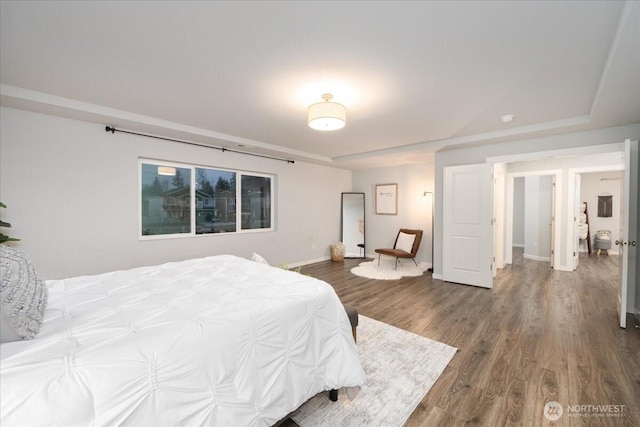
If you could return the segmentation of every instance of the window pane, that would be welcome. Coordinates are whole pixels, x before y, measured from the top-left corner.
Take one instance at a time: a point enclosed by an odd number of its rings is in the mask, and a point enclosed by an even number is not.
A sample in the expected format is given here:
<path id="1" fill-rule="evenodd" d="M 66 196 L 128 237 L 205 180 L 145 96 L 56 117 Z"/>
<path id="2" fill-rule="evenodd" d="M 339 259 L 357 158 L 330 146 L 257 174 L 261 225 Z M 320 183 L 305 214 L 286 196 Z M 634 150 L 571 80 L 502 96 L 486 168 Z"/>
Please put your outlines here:
<path id="1" fill-rule="evenodd" d="M 168 167 L 151 164 L 142 164 L 141 172 L 142 194 L 142 235 L 157 235 L 190 233 L 190 193 L 191 173 L 190 169 L 174 167 Z"/>
<path id="2" fill-rule="evenodd" d="M 271 228 L 271 178 L 258 176 L 242 175 L 241 178 L 242 208 L 241 225 L 242 229 L 254 229 Z"/>
<path id="3" fill-rule="evenodd" d="M 201 234 L 227 232 L 236 232 L 236 173 L 234 172 L 211 169 L 195 168 L 196 178 L 196 234 Z"/>

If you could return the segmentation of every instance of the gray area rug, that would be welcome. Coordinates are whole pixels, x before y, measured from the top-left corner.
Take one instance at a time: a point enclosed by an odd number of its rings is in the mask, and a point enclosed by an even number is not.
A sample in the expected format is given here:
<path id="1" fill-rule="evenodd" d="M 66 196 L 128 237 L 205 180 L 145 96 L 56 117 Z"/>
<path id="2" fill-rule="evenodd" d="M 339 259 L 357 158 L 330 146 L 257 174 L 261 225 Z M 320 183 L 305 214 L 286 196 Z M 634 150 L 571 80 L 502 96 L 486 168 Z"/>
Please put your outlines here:
<path id="1" fill-rule="evenodd" d="M 391 326 L 360 315 L 358 330 L 358 347 L 360 359 L 366 375 L 366 381 L 356 398 L 350 402 L 344 390 L 340 390 L 338 402 L 331 402 L 326 393 L 321 393 L 307 402 L 289 417 L 301 427 L 334 426 L 383 426 L 387 427 L 402 426 L 444 370 L 456 352 L 456 348 Z"/>
<path id="2" fill-rule="evenodd" d="M 397 280 L 404 276 L 421 276 L 429 268 L 428 264 L 421 262 L 416 266 L 412 260 L 401 260 L 398 264 L 397 269 L 394 270 L 395 259 L 391 257 L 382 257 L 380 263 L 378 267 L 378 260 L 367 262 L 363 262 L 351 269 L 351 273 L 363 277 L 381 280 Z"/>

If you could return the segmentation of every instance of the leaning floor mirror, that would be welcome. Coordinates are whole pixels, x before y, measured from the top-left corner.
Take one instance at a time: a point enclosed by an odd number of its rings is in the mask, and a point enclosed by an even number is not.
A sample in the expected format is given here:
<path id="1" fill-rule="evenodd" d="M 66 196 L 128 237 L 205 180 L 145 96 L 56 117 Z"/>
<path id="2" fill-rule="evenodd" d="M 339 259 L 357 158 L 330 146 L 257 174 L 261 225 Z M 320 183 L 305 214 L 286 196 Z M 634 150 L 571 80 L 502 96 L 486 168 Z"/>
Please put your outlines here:
<path id="1" fill-rule="evenodd" d="M 345 257 L 352 258 L 364 258 L 366 253 L 365 248 L 365 193 L 346 192 L 342 193 L 341 208 L 341 240 L 345 247 Z"/>

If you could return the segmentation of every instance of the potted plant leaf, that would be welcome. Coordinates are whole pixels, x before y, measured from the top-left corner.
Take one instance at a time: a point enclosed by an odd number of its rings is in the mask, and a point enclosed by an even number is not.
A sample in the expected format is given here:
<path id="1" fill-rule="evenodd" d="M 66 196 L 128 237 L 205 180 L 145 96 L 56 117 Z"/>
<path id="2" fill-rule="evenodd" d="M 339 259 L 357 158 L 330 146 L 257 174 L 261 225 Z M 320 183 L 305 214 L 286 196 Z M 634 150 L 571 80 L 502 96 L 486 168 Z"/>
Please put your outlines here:
<path id="1" fill-rule="evenodd" d="M 0 232 L 0 243 L 2 243 L 14 241 L 18 241 L 21 239 L 13 238 Z M 0 220 L 0 227 L 9 228 L 11 228 L 11 224 L 7 222 Z M 4 203 L 0 202 L 0 208 L 5 208 L 7 207 Z"/>

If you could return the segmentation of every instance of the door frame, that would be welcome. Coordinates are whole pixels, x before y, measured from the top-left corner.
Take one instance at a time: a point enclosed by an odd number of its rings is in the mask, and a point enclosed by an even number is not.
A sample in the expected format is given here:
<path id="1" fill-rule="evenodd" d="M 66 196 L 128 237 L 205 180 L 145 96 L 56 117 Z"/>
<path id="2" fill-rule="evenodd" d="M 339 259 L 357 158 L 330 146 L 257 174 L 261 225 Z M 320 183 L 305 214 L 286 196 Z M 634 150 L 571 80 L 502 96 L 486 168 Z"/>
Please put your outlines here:
<path id="1" fill-rule="evenodd" d="M 636 310 L 634 299 L 635 295 L 628 295 L 629 290 L 638 286 L 637 276 L 638 272 L 635 263 L 637 259 L 638 219 L 637 215 L 638 203 L 638 170 L 639 164 L 638 141 L 625 140 L 623 188 L 621 196 L 622 202 L 621 207 L 622 219 L 619 240 L 615 243 L 620 245 L 619 251 L 622 258 L 620 264 L 620 273 L 617 304 L 617 310 L 619 318 L 619 324 L 620 328 L 626 328 L 626 317 L 628 312 L 629 300 L 631 300 L 632 311 Z M 629 284 L 635 282 L 634 286 L 630 288 Z"/>
<path id="2" fill-rule="evenodd" d="M 573 209 L 573 219 L 571 223 L 571 226 L 573 230 L 573 238 L 572 242 L 573 248 L 572 267 L 572 271 L 576 270 L 579 264 L 580 237 L 578 233 L 578 226 L 581 213 L 581 208 L 580 197 L 575 197 L 576 194 L 582 195 L 582 175 L 578 173 L 573 175 L 573 190 L 574 198 L 572 207 Z M 569 215 L 569 221 L 571 221 L 571 215 Z M 567 247 L 568 251 L 570 252 L 569 248 Z"/>
<path id="3" fill-rule="evenodd" d="M 505 210 L 507 163 L 494 163 L 493 180 L 493 269 L 493 277 L 497 277 L 497 269 L 504 269 L 505 254 L 504 256 L 505 246 L 505 225 L 506 208 Z"/>
<path id="4" fill-rule="evenodd" d="M 505 239 L 505 248 L 504 252 L 505 258 L 504 264 L 512 264 L 513 236 L 513 214 L 514 192 L 514 182 L 515 178 L 530 176 L 551 176 L 554 183 L 552 196 L 556 203 L 552 203 L 552 221 L 553 225 L 551 246 L 552 254 L 551 266 L 555 266 L 560 265 L 560 253 L 555 249 L 560 247 L 560 240 L 561 236 L 560 229 L 560 221 L 557 221 L 557 213 L 562 204 L 557 202 L 562 200 L 561 196 L 562 184 L 562 169 L 552 169 L 550 170 L 540 170 L 521 172 L 512 172 L 507 174 L 506 183 L 507 183 L 506 198 Z"/>
<path id="5" fill-rule="evenodd" d="M 577 174 L 604 172 L 624 171 L 624 164 L 614 164 L 610 165 L 588 166 L 568 169 L 568 182 L 570 183 L 575 182 Z M 572 226 L 567 226 L 566 235 L 567 242 L 572 242 L 571 247 L 567 246 L 566 260 L 574 260 L 573 251 L 573 243 L 577 237 L 574 222 L 574 209 L 567 209 L 567 224 L 572 224 Z M 576 198 L 580 199 L 580 195 L 575 195 L 575 186 L 569 186 L 567 197 L 567 206 L 573 207 L 576 202 Z M 572 271 L 576 269 L 576 262 L 571 262 Z"/>
<path id="6" fill-rule="evenodd" d="M 555 240 L 557 233 L 556 227 L 558 222 L 557 219 L 557 213 L 556 209 L 559 198 L 558 197 L 560 191 L 561 193 L 561 188 L 558 184 L 557 180 L 557 176 L 552 175 L 551 214 L 551 246 L 550 267 L 555 268 L 556 263 L 555 258 L 555 254 L 557 246 Z"/>

